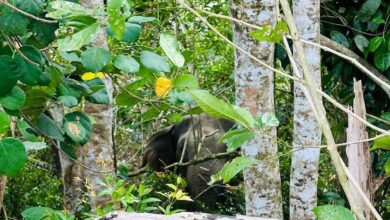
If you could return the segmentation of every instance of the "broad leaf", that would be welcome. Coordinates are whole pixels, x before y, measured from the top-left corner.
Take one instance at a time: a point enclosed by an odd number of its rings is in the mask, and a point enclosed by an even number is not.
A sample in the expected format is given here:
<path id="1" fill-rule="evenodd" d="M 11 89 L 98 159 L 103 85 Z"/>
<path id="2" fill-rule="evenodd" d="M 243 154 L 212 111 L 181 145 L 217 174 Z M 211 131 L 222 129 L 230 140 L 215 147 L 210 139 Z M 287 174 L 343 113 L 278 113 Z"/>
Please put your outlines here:
<path id="1" fill-rule="evenodd" d="M 55 121 L 46 115 L 45 114 L 41 114 L 39 118 L 37 126 L 42 133 L 57 140 L 62 141 L 64 140 L 64 135 L 63 137 L 64 132 L 56 123 Z"/>
<path id="2" fill-rule="evenodd" d="M 185 63 L 185 59 L 181 53 L 179 47 L 178 43 L 175 37 L 172 36 L 168 34 L 163 33 L 161 34 L 160 35 L 160 45 L 169 59 L 178 67 L 183 67 L 184 63 Z"/>
<path id="3" fill-rule="evenodd" d="M 42 73 L 42 67 L 40 66 L 43 62 L 43 59 L 41 54 L 40 51 L 35 48 L 31 46 L 25 46 L 21 48 L 20 47 L 20 52 L 23 53 L 23 57 L 19 52 L 15 56 L 15 61 L 16 61 L 19 68 L 20 80 L 22 82 L 28 85 L 37 85 L 39 81 L 40 77 Z"/>
<path id="4" fill-rule="evenodd" d="M 389 175 L 390 175 L 390 160 L 387 160 L 385 164 L 385 168 L 384 166 L 386 174 Z"/>
<path id="5" fill-rule="evenodd" d="M 242 128 L 238 129 L 232 130 L 224 134 L 225 135 L 221 137 L 220 141 L 223 141 L 227 146 L 227 151 L 230 152 L 231 152 L 237 149 L 243 145 L 244 143 L 254 137 L 255 133 L 245 128 Z"/>
<path id="6" fill-rule="evenodd" d="M 384 43 L 384 38 L 382 37 L 377 37 L 370 39 L 368 47 L 369 51 L 372 52 L 376 51 L 378 47 L 382 44 L 383 41 Z"/>
<path id="7" fill-rule="evenodd" d="M 127 17 L 123 15 L 122 11 L 128 11 L 126 10 L 122 10 L 122 7 L 128 2 L 121 0 L 108 0 L 107 3 L 108 22 L 112 31 L 117 39 L 121 40 L 125 32 L 125 22 Z"/>
<path id="8" fill-rule="evenodd" d="M 129 21 L 133 23 L 137 23 L 140 24 L 148 22 L 152 22 L 158 19 L 154 17 L 135 16 L 131 16 L 133 17 L 130 17 Z"/>
<path id="9" fill-rule="evenodd" d="M 253 164 L 256 161 L 252 158 L 240 156 L 235 158 L 230 162 L 226 163 L 222 169 L 217 173 L 211 177 L 211 184 L 221 180 L 224 184 L 227 183 L 240 172 L 244 170 L 247 167 Z"/>
<path id="10" fill-rule="evenodd" d="M 247 110 L 227 103 L 220 99 L 210 94 L 208 91 L 195 89 L 188 90 L 195 101 L 204 111 L 212 116 L 219 118 L 224 118 L 236 121 L 236 122 L 249 129 L 253 128 L 254 124 L 254 119 Z"/>
<path id="11" fill-rule="evenodd" d="M 9 130 L 11 122 L 11 119 L 9 115 L 3 111 L 0 110 L 0 134 L 6 134 Z"/>
<path id="12" fill-rule="evenodd" d="M 364 21 L 368 21 L 371 16 L 375 14 L 379 7 L 381 3 L 381 0 L 367 0 L 362 6 L 359 11 L 358 14 L 360 18 Z"/>
<path id="13" fill-rule="evenodd" d="M 29 13 L 29 14 L 38 15 L 43 12 L 45 4 L 45 0 L 27 0 L 29 1 L 23 0 L 12 0 L 14 1 L 14 5 L 23 11 Z"/>
<path id="14" fill-rule="evenodd" d="M 353 220 L 355 219 L 354 216 L 351 211 L 347 209 L 344 207 L 336 205 L 324 205 L 314 208 L 313 210 L 318 220 Z"/>
<path id="15" fill-rule="evenodd" d="M 195 76 L 188 74 L 181 74 L 177 76 L 174 81 L 174 88 L 177 89 L 195 89 L 199 88 L 199 84 L 198 80 Z"/>
<path id="16" fill-rule="evenodd" d="M 386 150 L 390 150 L 390 136 L 385 136 L 380 138 L 379 138 L 375 140 L 374 139 L 374 143 L 371 149 L 371 150 L 382 149 Z"/>
<path id="17" fill-rule="evenodd" d="M 76 111 L 76 112 L 69 113 L 64 116 L 63 122 L 64 124 L 67 123 L 72 122 L 82 126 L 84 128 L 85 132 L 85 137 L 77 143 L 79 143 L 82 145 L 86 144 L 88 141 L 92 132 L 92 122 L 91 120 L 85 113 Z"/>
<path id="18" fill-rule="evenodd" d="M 17 82 L 19 78 L 19 76 L 18 67 L 16 63 L 12 58 L 8 56 L 4 55 L 0 56 L 0 84 L 0 97 L 2 97 L 8 94 L 13 89 Z"/>
<path id="19" fill-rule="evenodd" d="M 125 25 L 125 30 L 122 38 L 121 41 L 127 42 L 129 43 L 136 42 L 139 38 L 141 30 L 141 26 L 139 24 L 129 23 L 126 22 Z M 112 37 L 115 37 L 114 33 L 111 27 L 109 26 L 108 25 L 106 32 L 107 30 L 107 34 Z"/>
<path id="20" fill-rule="evenodd" d="M 345 47 L 349 48 L 349 44 L 348 40 L 345 36 L 345 35 L 340 32 L 336 31 L 331 31 L 330 36 L 331 34 L 331 39 L 339 43 Z"/>
<path id="21" fill-rule="evenodd" d="M 114 66 L 120 70 L 125 72 L 128 73 L 135 73 L 139 71 L 140 66 L 139 64 L 133 57 L 124 55 L 120 55 L 116 57 L 113 62 Z"/>
<path id="22" fill-rule="evenodd" d="M 5 33 L 3 34 L 12 35 L 20 35 L 25 33 L 27 29 L 29 22 L 28 18 L 21 14 L 12 10 L 7 7 L 3 7 L 1 16 L 0 17 L 0 29 Z"/>
<path id="23" fill-rule="evenodd" d="M 2 174 L 8 176 L 16 176 L 23 167 L 27 161 L 27 156 L 25 148 L 23 144 L 20 140 L 13 138 L 5 138 L 0 140 L 0 174 Z"/>
<path id="24" fill-rule="evenodd" d="M 87 44 L 92 41 L 95 37 L 97 33 L 99 28 L 99 24 L 98 23 L 94 23 L 76 33 L 66 37 L 58 40 L 58 49 L 61 51 L 71 51 L 80 49 L 83 46 Z"/>
<path id="25" fill-rule="evenodd" d="M 26 100 L 26 96 L 24 92 L 20 87 L 16 86 L 11 90 L 10 94 L 9 92 L 6 96 L 0 98 L 0 104 L 1 104 L 6 108 L 12 110 L 17 110 L 21 108 L 24 104 Z"/>
<path id="26" fill-rule="evenodd" d="M 35 135 L 30 132 L 34 130 L 33 129 L 27 122 L 22 120 L 18 120 L 16 123 L 17 127 L 19 130 L 19 131 L 27 141 L 29 141 L 33 142 L 37 141 L 37 139 L 36 135 Z"/>
<path id="27" fill-rule="evenodd" d="M 81 61 L 83 65 L 86 69 L 91 71 L 93 72 L 97 72 L 103 69 L 109 62 L 111 58 L 111 54 L 110 53 L 107 49 L 94 47 L 93 48 L 89 48 L 82 53 L 81 56 Z"/>
<path id="28" fill-rule="evenodd" d="M 61 96 L 57 98 L 59 99 L 58 100 L 65 106 L 70 108 L 74 107 L 78 105 L 78 99 L 73 96 Z"/>
<path id="29" fill-rule="evenodd" d="M 277 127 L 279 125 L 279 121 L 273 113 L 272 113 L 266 112 L 268 113 L 264 113 L 261 118 L 262 120 L 262 124 L 267 126 L 270 127 Z"/>
<path id="30" fill-rule="evenodd" d="M 170 72 L 170 67 L 166 60 L 160 56 L 152 52 L 146 51 L 142 51 L 141 54 L 140 58 L 143 65 L 149 69 L 153 71 L 162 72 Z"/>
<path id="31" fill-rule="evenodd" d="M 69 17 L 73 17 L 83 15 L 88 15 L 93 14 L 93 10 L 88 9 L 76 3 L 75 3 L 68 1 L 53 1 L 55 2 L 51 2 L 51 7 L 56 10 L 55 11 L 49 12 L 46 16 L 51 18 L 58 19 Z"/>
<path id="32" fill-rule="evenodd" d="M 87 96 L 86 99 L 88 101 L 95 104 L 109 104 L 110 102 L 110 98 L 109 98 L 107 90 L 105 89 L 105 85 L 103 81 L 101 79 L 97 78 L 86 82 L 86 84 L 91 88 L 96 87 L 100 87 L 101 89 Z"/>
<path id="33" fill-rule="evenodd" d="M 31 207 L 33 208 L 29 208 L 23 211 L 21 214 L 25 220 L 56 220 L 57 218 L 55 217 L 54 210 L 51 209 L 46 207 Z"/>
<path id="34" fill-rule="evenodd" d="M 64 130 L 66 134 L 70 137 L 70 139 L 76 143 L 79 143 L 83 141 L 86 137 L 86 131 L 83 126 L 79 123 L 75 121 L 66 121 L 64 124 Z"/>
<path id="35" fill-rule="evenodd" d="M 374 59 L 375 66 L 380 70 L 383 71 L 387 70 L 390 66 L 390 51 L 383 50 L 379 50 L 375 52 Z"/>
<path id="36" fill-rule="evenodd" d="M 365 37 L 362 35 L 356 35 L 354 39 L 354 41 L 356 45 L 361 52 L 364 52 L 365 48 L 368 47 L 369 42 L 366 37 Z"/>

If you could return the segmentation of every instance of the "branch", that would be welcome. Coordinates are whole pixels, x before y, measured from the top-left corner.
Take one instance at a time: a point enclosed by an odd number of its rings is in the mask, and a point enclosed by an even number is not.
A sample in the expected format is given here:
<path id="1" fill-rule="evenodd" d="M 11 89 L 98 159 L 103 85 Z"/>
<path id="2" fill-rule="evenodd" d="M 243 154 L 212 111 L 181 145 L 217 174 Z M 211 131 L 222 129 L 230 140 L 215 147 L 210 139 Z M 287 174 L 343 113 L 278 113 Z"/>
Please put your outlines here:
<path id="1" fill-rule="evenodd" d="M 49 20 L 38 17 L 24 11 L 7 2 L 6 0 L 0 0 L 0 4 L 2 4 L 22 14 L 32 19 L 40 21 L 46 23 L 57 23 L 57 21 L 55 20 Z"/>

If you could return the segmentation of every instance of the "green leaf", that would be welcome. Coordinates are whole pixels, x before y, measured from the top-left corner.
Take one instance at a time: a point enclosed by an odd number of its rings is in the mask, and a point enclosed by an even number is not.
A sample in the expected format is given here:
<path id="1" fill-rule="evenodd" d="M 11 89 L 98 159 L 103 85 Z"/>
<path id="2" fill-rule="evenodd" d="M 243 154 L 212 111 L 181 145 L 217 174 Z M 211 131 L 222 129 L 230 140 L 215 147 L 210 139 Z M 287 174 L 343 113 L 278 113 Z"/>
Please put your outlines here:
<path id="1" fill-rule="evenodd" d="M 68 1 L 53 1 L 55 2 L 51 2 L 51 7 L 56 10 L 48 13 L 47 14 L 46 16 L 51 18 L 58 19 L 83 15 L 89 15 L 93 14 L 93 10 L 85 8 L 79 4 Z"/>
<path id="2" fill-rule="evenodd" d="M 55 32 L 57 30 L 58 26 L 58 24 L 51 24 L 42 22 L 35 20 L 31 20 L 31 22 L 29 26 L 31 30 L 35 35 L 35 39 L 42 44 L 43 48 L 47 46 L 56 39 Z"/>
<path id="3" fill-rule="evenodd" d="M 69 52 L 69 53 L 64 51 L 60 51 L 60 53 L 59 53 L 61 57 L 70 62 L 81 62 L 81 61 L 80 57 L 75 53 L 77 52 Z"/>
<path id="4" fill-rule="evenodd" d="M 351 211 L 347 209 L 344 207 L 337 205 L 324 205 L 314 208 L 313 210 L 318 220 L 353 220 L 355 219 L 354 216 Z"/>
<path id="5" fill-rule="evenodd" d="M 97 33 L 99 28 L 99 24 L 95 22 L 95 23 L 92 24 L 83 29 L 76 33 L 66 37 L 58 40 L 58 49 L 61 51 L 69 51 L 78 50 L 83 46 L 87 44 L 92 41 L 95 37 Z"/>
<path id="6" fill-rule="evenodd" d="M 25 12 L 30 13 L 28 14 L 38 15 L 44 11 L 45 1 L 43 0 L 27 0 L 29 1 L 23 0 L 14 0 L 14 5 L 18 8 Z"/>
<path id="7" fill-rule="evenodd" d="M 74 159 L 77 159 L 76 147 L 71 143 L 67 141 L 66 142 L 64 141 L 65 142 L 60 142 L 60 148 L 70 157 Z"/>
<path id="8" fill-rule="evenodd" d="M 52 209 L 45 207 L 31 207 L 33 208 L 29 208 L 23 211 L 21 214 L 25 220 L 57 220 L 57 218 L 55 218 L 54 212 Z"/>
<path id="9" fill-rule="evenodd" d="M 385 168 L 384 166 L 386 174 L 389 175 L 390 175 L 390 160 L 387 160 L 385 164 Z"/>
<path id="10" fill-rule="evenodd" d="M 89 48 L 81 54 L 81 61 L 83 65 L 86 69 L 91 71 L 93 72 L 97 72 L 103 69 L 109 62 L 111 58 L 111 54 L 110 53 L 107 49 L 94 47 L 93 48 Z"/>
<path id="11" fill-rule="evenodd" d="M 365 48 L 368 46 L 369 42 L 366 37 L 365 37 L 362 35 L 356 35 L 354 39 L 354 41 L 356 45 L 361 52 L 364 52 Z"/>
<path id="12" fill-rule="evenodd" d="M 0 174 L 2 174 L 8 176 L 16 176 L 23 167 L 27 161 L 27 156 L 25 148 L 23 144 L 20 140 L 13 138 L 5 138 L 0 140 Z"/>
<path id="13" fill-rule="evenodd" d="M 362 6 L 359 11 L 358 14 L 360 18 L 364 21 L 368 21 L 371 16 L 374 15 L 380 6 L 381 2 L 381 0 L 367 0 Z"/>
<path id="14" fill-rule="evenodd" d="M 334 31 L 331 31 L 330 36 L 331 34 L 331 39 L 339 43 L 345 47 L 349 48 L 349 44 L 348 39 L 340 32 L 336 31 L 332 30 Z"/>
<path id="15" fill-rule="evenodd" d="M 160 56 L 152 52 L 146 51 L 142 51 L 141 54 L 140 58 L 143 65 L 149 69 L 153 71 L 162 72 L 170 72 L 170 67 L 166 60 Z"/>
<path id="16" fill-rule="evenodd" d="M 384 38 L 382 37 L 377 37 L 370 39 L 368 47 L 369 51 L 372 52 L 376 51 L 378 47 L 382 44 L 383 41 L 384 43 Z"/>
<path id="17" fill-rule="evenodd" d="M 40 150 L 45 149 L 47 148 L 47 144 L 44 142 L 37 142 L 25 141 L 24 143 L 23 141 L 23 145 L 25 146 L 27 152 L 32 151 L 36 151 Z"/>
<path id="18" fill-rule="evenodd" d="M 11 119 L 9 115 L 3 111 L 0 110 L 0 134 L 6 134 L 9 130 L 11 122 Z"/>
<path id="19" fill-rule="evenodd" d="M 28 18 L 21 14 L 16 12 L 11 9 L 4 9 L 3 7 L 2 14 L 0 17 L 0 29 L 7 35 L 19 35 L 23 34 L 27 31 L 27 27 L 29 23 L 29 22 Z"/>
<path id="20" fill-rule="evenodd" d="M 275 116 L 273 113 L 266 112 L 268 113 L 264 113 L 261 118 L 262 120 L 262 124 L 263 124 L 269 127 L 275 127 L 279 126 L 279 121 Z"/>
<path id="21" fill-rule="evenodd" d="M 255 39 L 259 41 L 265 41 L 270 42 L 279 43 L 283 37 L 287 32 L 288 34 L 288 27 L 286 23 L 282 21 L 279 21 L 273 29 L 270 25 L 266 25 L 256 30 L 249 33 L 250 36 Z"/>
<path id="22" fill-rule="evenodd" d="M 168 95 L 168 99 L 171 103 L 175 105 L 188 104 L 193 104 L 194 102 L 191 95 L 186 91 L 179 92 L 176 90 L 172 90 Z"/>
<path id="23" fill-rule="evenodd" d="M 88 141 L 92 132 L 92 121 L 85 113 L 77 111 L 75 112 L 69 113 L 65 115 L 63 120 L 64 124 L 67 122 L 72 122 L 82 126 L 84 128 L 85 132 L 85 136 L 82 140 L 77 143 L 80 143 L 82 145 L 86 144 Z"/>
<path id="24" fill-rule="evenodd" d="M 382 114 L 381 114 L 380 118 L 385 120 L 389 122 L 390 122 L 390 112 L 386 112 Z"/>
<path id="25" fill-rule="evenodd" d="M 390 136 L 386 136 L 379 138 L 375 140 L 374 139 L 374 143 L 372 147 L 371 146 L 371 150 L 382 149 L 386 150 L 390 150 Z"/>
<path id="26" fill-rule="evenodd" d="M 388 69 L 390 66 L 390 51 L 382 50 L 377 50 L 375 53 L 374 57 L 374 61 L 375 65 L 380 71 L 384 71 Z"/>
<path id="27" fill-rule="evenodd" d="M 79 143 L 83 141 L 86 137 L 86 131 L 82 125 L 80 123 L 72 121 L 66 121 L 64 124 L 64 130 L 66 134 L 70 137 L 70 139 L 76 143 Z"/>
<path id="28" fill-rule="evenodd" d="M 158 19 L 154 17 L 135 16 L 131 16 L 133 17 L 130 17 L 129 21 L 133 23 L 137 23 L 140 24 L 148 22 L 152 22 Z"/>
<path id="29" fill-rule="evenodd" d="M 42 73 L 42 69 L 40 65 L 42 64 L 43 60 L 42 56 L 39 50 L 31 46 L 23 46 L 20 50 L 20 51 L 25 56 L 23 56 L 19 53 L 18 52 L 15 56 L 15 61 L 16 61 L 19 68 L 20 80 L 22 82 L 28 85 L 37 85 L 39 81 L 40 77 Z M 27 56 L 28 60 L 25 58 Z"/>
<path id="30" fill-rule="evenodd" d="M 122 41 L 130 43 L 136 42 L 139 38 L 141 30 L 141 26 L 139 24 L 135 24 L 126 22 L 125 25 L 125 31 L 123 36 L 121 40 Z M 109 26 L 107 26 L 107 34 L 112 37 L 114 37 L 115 36 L 113 31 L 111 27 Z"/>
<path id="31" fill-rule="evenodd" d="M 212 116 L 219 118 L 224 118 L 236 121 L 236 122 L 249 129 L 254 127 L 254 119 L 246 109 L 241 108 L 237 106 L 234 106 L 210 94 L 208 91 L 195 89 L 192 89 L 188 91 L 192 96 L 195 101 L 204 111 Z"/>
<path id="32" fill-rule="evenodd" d="M 64 132 L 56 123 L 56 122 L 46 115 L 42 113 L 39 118 L 37 126 L 40 131 L 44 134 L 48 136 L 56 139 L 60 141 L 63 141 L 64 139 L 64 135 L 63 137 Z"/>
<path id="33" fill-rule="evenodd" d="M 164 51 L 167 56 L 176 66 L 180 68 L 183 67 L 184 63 L 185 63 L 185 59 L 181 53 L 179 47 L 178 43 L 175 37 L 172 36 L 168 34 L 163 33 L 161 34 L 160 35 L 160 45 L 161 47 Z"/>
<path id="34" fill-rule="evenodd" d="M 186 74 L 181 74 L 177 76 L 174 81 L 174 88 L 177 89 L 195 89 L 199 88 L 199 84 L 198 80 L 194 75 Z"/>
<path id="35" fill-rule="evenodd" d="M 28 131 L 32 131 L 33 129 L 27 122 L 22 120 L 18 120 L 16 123 L 17 127 L 18 128 L 20 132 L 27 141 L 35 142 L 37 139 L 37 137 L 33 134 Z"/>
<path id="36" fill-rule="evenodd" d="M 26 100 L 26 96 L 24 92 L 20 87 L 16 86 L 11 90 L 10 94 L 9 92 L 6 96 L 0 98 L 0 104 L 1 104 L 6 108 L 12 110 L 17 110 L 21 108 L 24 104 Z"/>
<path id="37" fill-rule="evenodd" d="M 18 67 L 16 63 L 12 58 L 8 56 L 4 55 L 0 56 L 0 84 L 0 97 L 2 97 L 8 94 L 13 89 L 17 82 L 19 78 L 19 76 Z"/>
<path id="38" fill-rule="evenodd" d="M 86 83 L 90 88 L 100 86 L 104 87 L 103 88 L 87 96 L 86 99 L 88 101 L 95 104 L 109 104 L 110 102 L 110 98 L 109 98 L 107 90 L 105 89 L 105 85 L 103 81 L 99 78 L 96 78 L 87 82 Z"/>
<path id="39" fill-rule="evenodd" d="M 240 147 L 247 141 L 254 137 L 255 133 L 245 128 L 239 128 L 241 129 L 237 129 L 229 131 L 222 136 L 220 140 L 221 141 L 223 141 L 227 146 L 227 151 L 230 152 L 231 152 L 239 148 Z"/>
<path id="40" fill-rule="evenodd" d="M 253 164 L 256 161 L 252 158 L 240 156 L 235 158 L 230 162 L 226 163 L 222 169 L 217 173 L 211 177 L 211 184 L 212 184 L 220 180 L 225 184 L 227 183 L 240 172 L 244 170 L 247 167 Z"/>
<path id="41" fill-rule="evenodd" d="M 125 1 L 121 0 L 108 0 L 107 2 L 108 22 L 113 33 L 118 40 L 122 39 L 123 36 L 125 32 L 125 22 L 127 17 L 123 16 L 123 14 L 121 13 L 123 5 Z"/>
<path id="42" fill-rule="evenodd" d="M 128 73 L 135 73 L 139 71 L 140 66 L 139 64 L 133 57 L 124 55 L 120 55 L 116 57 L 113 62 L 114 66 L 120 70 L 125 72 Z"/>
<path id="43" fill-rule="evenodd" d="M 73 96 L 61 96 L 57 98 L 59 99 L 58 100 L 65 106 L 70 108 L 74 107 L 78 105 L 78 99 Z"/>

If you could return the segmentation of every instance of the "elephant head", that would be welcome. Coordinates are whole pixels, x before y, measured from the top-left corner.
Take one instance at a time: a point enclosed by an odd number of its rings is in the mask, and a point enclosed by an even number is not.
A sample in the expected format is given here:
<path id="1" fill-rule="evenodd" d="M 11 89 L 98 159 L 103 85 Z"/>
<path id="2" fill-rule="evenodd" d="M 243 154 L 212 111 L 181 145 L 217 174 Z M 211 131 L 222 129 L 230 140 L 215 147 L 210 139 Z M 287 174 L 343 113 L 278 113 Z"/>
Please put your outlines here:
<path id="1" fill-rule="evenodd" d="M 229 120 L 212 118 L 206 114 L 185 116 L 181 122 L 170 126 L 161 130 L 154 134 L 148 139 L 143 161 L 143 166 L 149 164 L 155 171 L 162 171 L 165 166 L 179 161 L 186 162 L 213 154 L 226 152 L 226 145 L 218 142 L 219 138 L 235 124 Z M 217 200 L 219 190 L 214 187 L 210 187 L 206 184 L 210 181 L 210 177 L 221 169 L 226 161 L 226 159 L 215 159 L 188 166 L 180 171 L 182 175 L 186 177 L 190 194 L 193 199 L 198 199 L 205 202 L 210 205 L 214 205 Z"/>

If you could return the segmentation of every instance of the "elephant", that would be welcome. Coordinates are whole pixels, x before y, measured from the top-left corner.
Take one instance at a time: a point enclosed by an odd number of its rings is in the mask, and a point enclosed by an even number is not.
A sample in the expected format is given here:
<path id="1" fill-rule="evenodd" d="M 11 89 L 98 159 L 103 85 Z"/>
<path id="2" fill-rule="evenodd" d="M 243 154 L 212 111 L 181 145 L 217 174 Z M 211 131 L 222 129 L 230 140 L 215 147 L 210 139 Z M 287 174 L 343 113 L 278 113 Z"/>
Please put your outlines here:
<path id="1" fill-rule="evenodd" d="M 187 162 L 198 158 L 202 158 L 209 155 L 226 152 L 227 148 L 224 143 L 219 142 L 219 139 L 229 130 L 234 126 L 234 122 L 224 119 L 216 119 L 204 113 L 197 115 L 185 116 L 180 123 L 175 124 L 165 128 L 152 135 L 147 141 L 143 161 L 143 166 L 149 165 L 156 171 L 163 171 L 164 166 L 177 162 Z M 206 161 L 179 169 L 178 172 L 186 178 L 188 190 L 191 198 L 199 200 L 210 206 L 214 206 L 222 190 L 214 186 L 210 188 L 207 183 L 210 181 L 211 176 L 219 171 L 228 160 L 225 158 Z"/>

